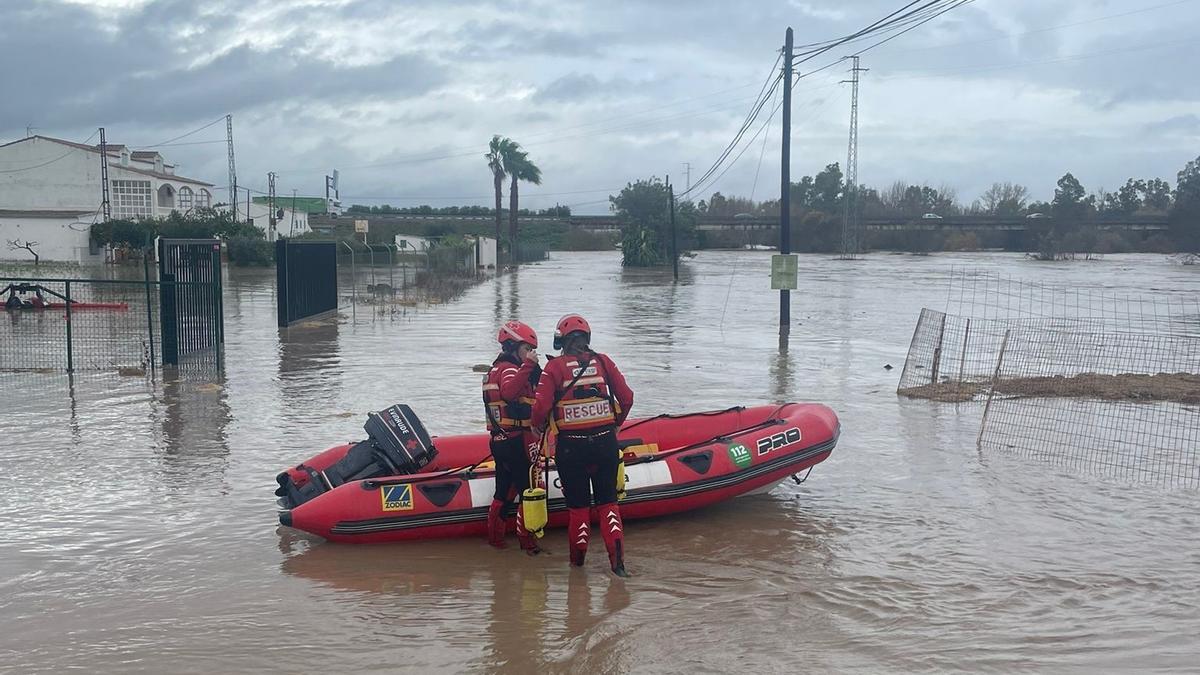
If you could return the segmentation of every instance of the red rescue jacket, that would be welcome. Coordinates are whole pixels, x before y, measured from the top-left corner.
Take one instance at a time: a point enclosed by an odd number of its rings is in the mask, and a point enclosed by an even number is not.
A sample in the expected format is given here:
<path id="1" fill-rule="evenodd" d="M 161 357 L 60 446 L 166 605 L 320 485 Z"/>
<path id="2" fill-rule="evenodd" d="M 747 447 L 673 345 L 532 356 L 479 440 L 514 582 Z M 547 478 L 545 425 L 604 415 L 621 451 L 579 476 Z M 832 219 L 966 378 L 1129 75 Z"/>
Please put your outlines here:
<path id="1" fill-rule="evenodd" d="M 494 434 L 529 429 L 531 411 L 534 400 L 534 384 L 540 375 L 540 369 L 537 364 L 529 361 L 521 362 L 514 356 L 507 354 L 500 354 L 483 380 L 483 393 L 488 431 Z"/>
<path id="2" fill-rule="evenodd" d="M 633 401 L 633 394 L 619 370 L 607 355 L 593 352 L 577 355 L 564 355 L 549 361 L 543 370 L 537 387 L 532 414 L 533 428 L 544 429 L 551 414 L 558 429 L 565 432 L 586 432 L 621 424 L 629 414 Z"/>

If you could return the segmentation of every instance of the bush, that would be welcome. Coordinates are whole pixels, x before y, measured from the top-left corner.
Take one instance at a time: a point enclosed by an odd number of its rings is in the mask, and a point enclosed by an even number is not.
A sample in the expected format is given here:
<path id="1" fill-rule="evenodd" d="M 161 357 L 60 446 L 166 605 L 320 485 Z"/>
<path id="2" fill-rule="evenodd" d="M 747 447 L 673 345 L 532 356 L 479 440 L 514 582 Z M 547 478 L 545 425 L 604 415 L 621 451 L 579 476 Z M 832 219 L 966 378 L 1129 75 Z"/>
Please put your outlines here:
<path id="1" fill-rule="evenodd" d="M 235 236 L 227 239 L 227 251 L 230 262 L 238 266 L 270 266 L 274 261 L 274 247 L 264 239 L 245 236 Z"/>
<path id="2" fill-rule="evenodd" d="M 430 248 L 427 253 L 429 269 L 434 273 L 446 275 L 463 275 L 474 274 L 473 264 L 468 265 L 467 260 L 468 255 L 474 250 L 474 242 L 462 236 L 452 235 L 431 242 Z"/>
<path id="3" fill-rule="evenodd" d="M 1156 233 L 1146 239 L 1141 248 L 1144 252 L 1159 253 L 1172 253 L 1178 250 L 1174 241 L 1166 235 L 1161 233 Z"/>

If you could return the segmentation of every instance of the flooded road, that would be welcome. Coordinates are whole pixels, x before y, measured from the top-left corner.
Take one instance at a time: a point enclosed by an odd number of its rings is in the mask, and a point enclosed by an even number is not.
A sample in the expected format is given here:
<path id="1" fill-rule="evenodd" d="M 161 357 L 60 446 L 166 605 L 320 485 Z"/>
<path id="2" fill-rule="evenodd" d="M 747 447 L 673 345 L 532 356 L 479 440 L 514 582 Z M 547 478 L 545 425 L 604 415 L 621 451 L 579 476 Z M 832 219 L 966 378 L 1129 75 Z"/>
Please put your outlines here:
<path id="1" fill-rule="evenodd" d="M 621 271 L 617 253 L 565 253 L 483 284 L 444 306 L 377 313 L 361 305 L 336 320 L 282 330 L 275 327 L 274 270 L 232 270 L 226 282 L 226 369 L 224 378 L 165 381 L 95 375 L 0 374 L 6 396 L 0 458 L 5 478 L 0 494 L 0 671 L 197 672 L 380 670 L 432 672 L 734 672 L 973 670 L 1193 669 L 1200 660 L 1200 532 L 1194 491 L 1164 491 L 1074 474 L 1013 457 L 976 452 L 979 407 L 897 398 L 895 388 L 920 307 L 944 308 L 951 268 L 965 265 L 1029 280 L 1148 293 L 1200 293 L 1200 268 L 1169 265 L 1161 255 L 1110 256 L 1097 262 L 1035 263 L 1010 254 L 875 256 L 854 263 L 802 255 L 790 350 L 777 348 L 777 293 L 769 291 L 769 253 L 712 251 L 682 264 L 678 286 L 662 271 Z M 395 402 L 410 403 L 435 435 L 478 431 L 484 423 L 474 365 L 490 361 L 497 323 L 519 317 L 547 337 L 566 310 L 583 312 L 595 330 L 593 345 L 616 358 L 636 394 L 634 416 L 796 400 L 823 401 L 842 417 L 842 442 L 807 482 L 684 515 L 630 524 L 627 534 L 628 581 L 606 574 L 602 548 L 595 548 L 585 569 L 567 569 L 565 534 L 553 530 L 544 541 L 554 555 L 532 559 L 473 540 L 354 547 L 322 543 L 276 526 L 273 475 L 330 445 L 362 437 L 364 414 Z"/>

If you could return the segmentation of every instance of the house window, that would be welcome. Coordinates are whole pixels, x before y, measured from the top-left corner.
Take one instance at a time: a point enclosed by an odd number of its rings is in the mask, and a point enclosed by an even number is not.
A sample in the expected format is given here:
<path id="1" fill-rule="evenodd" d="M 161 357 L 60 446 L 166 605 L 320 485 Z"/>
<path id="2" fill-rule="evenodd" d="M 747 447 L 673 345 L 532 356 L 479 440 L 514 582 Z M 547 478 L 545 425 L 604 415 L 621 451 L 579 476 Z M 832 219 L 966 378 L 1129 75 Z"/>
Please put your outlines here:
<path id="1" fill-rule="evenodd" d="M 212 194 L 206 189 L 201 188 L 197 194 L 196 199 L 196 207 L 203 208 L 211 207 L 212 201 Z"/>
<path id="2" fill-rule="evenodd" d="M 175 206 L 174 201 L 175 193 L 172 187 L 167 184 L 163 184 L 158 190 L 158 207 L 166 209 L 170 209 Z"/>
<path id="3" fill-rule="evenodd" d="M 112 180 L 112 200 L 115 218 L 124 219 L 147 218 L 153 216 L 153 190 L 149 181 L 124 180 Z"/>
<path id="4" fill-rule="evenodd" d="M 184 186 L 180 188 L 178 195 L 178 206 L 180 210 L 185 211 L 193 207 L 194 194 L 191 188 Z"/>

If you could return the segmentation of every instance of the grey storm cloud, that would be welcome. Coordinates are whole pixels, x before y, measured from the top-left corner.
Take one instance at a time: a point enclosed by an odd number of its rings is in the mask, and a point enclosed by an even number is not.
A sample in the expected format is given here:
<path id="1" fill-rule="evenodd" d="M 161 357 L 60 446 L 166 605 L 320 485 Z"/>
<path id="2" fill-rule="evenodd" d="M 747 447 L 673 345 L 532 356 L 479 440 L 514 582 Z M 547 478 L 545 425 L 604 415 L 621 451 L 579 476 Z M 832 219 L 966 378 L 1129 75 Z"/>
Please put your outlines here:
<path id="1" fill-rule="evenodd" d="M 387 0 L 288 3 L 281 0 L 137 0 L 115 4 L 98 0 L 0 2 L 0 49 L 5 95 L 0 98 L 0 138 L 7 140 L 31 124 L 44 133 L 81 140 L 102 124 L 116 142 L 152 141 L 185 133 L 228 112 L 234 114 L 239 174 L 252 184 L 268 171 L 280 172 L 284 191 L 321 192 L 324 173 L 340 167 L 345 196 L 387 197 L 393 203 L 485 203 L 491 180 L 480 154 L 490 136 L 500 132 L 521 142 L 543 169 L 544 186 L 521 192 L 534 208 L 551 205 L 564 193 L 597 192 L 577 197 L 581 203 L 603 201 L 604 191 L 648 175 L 679 174 L 686 161 L 697 179 L 732 139 L 779 52 L 785 27 L 794 26 L 798 45 L 822 42 L 865 26 L 906 4 L 901 0 L 779 0 L 734 4 L 722 0 L 592 3 L 557 0 L 449 0 L 437 3 Z M 967 202 L 996 179 L 1027 183 L 1037 198 L 1047 198 L 1057 177 L 1070 170 L 1088 187 L 1122 184 L 1129 176 L 1171 176 L 1196 153 L 1198 91 L 1185 76 L 1200 69 L 1200 3 L 1141 0 L 1065 3 L 1040 0 L 977 0 L 864 54 L 860 122 L 860 179 L 867 184 L 952 182 Z M 794 100 L 792 174 L 799 177 L 845 159 L 849 94 L 840 57 L 872 44 L 869 40 L 802 62 Z M 703 191 L 766 197 L 779 160 L 778 121 L 758 120 L 754 148 L 733 153 L 740 160 Z M 219 180 L 225 169 L 222 128 L 189 138 L 214 144 L 170 148 L 171 157 L 194 176 Z"/>
<path id="2" fill-rule="evenodd" d="M 447 81 L 444 67 L 419 54 L 401 54 L 380 63 L 364 65 L 338 64 L 288 46 L 259 50 L 246 43 L 229 45 L 212 36 L 229 31 L 230 21 L 210 8 L 201 12 L 195 3 L 172 1 L 152 3 L 117 22 L 114 30 L 98 29 L 96 14 L 77 5 L 44 4 L 10 13 L 0 23 L 0 58 L 6 64 L 28 64 L 15 70 L 7 85 L 21 95 L 0 97 L 0 118 L 16 120 L 37 119 L 40 126 L 84 126 L 98 122 L 166 125 L 208 119 L 217 114 L 300 99 L 321 100 L 333 97 L 361 98 L 379 95 L 395 98 L 420 94 Z M 177 39 L 185 31 L 194 31 L 205 38 Z"/>

